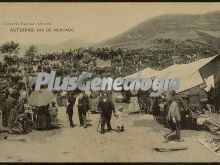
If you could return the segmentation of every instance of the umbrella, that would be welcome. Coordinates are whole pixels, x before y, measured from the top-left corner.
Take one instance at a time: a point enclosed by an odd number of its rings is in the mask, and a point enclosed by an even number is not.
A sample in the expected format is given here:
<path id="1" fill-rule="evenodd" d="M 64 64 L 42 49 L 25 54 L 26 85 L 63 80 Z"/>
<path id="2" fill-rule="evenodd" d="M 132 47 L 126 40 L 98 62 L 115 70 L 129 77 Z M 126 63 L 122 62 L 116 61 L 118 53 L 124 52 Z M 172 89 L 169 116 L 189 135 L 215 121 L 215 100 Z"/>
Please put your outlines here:
<path id="1" fill-rule="evenodd" d="M 53 93 L 51 93 L 53 92 L 45 89 L 42 90 L 38 91 L 36 91 L 32 92 L 29 98 L 29 104 L 33 106 L 43 106 L 49 104 L 54 100 L 55 100 L 55 97 Z"/>

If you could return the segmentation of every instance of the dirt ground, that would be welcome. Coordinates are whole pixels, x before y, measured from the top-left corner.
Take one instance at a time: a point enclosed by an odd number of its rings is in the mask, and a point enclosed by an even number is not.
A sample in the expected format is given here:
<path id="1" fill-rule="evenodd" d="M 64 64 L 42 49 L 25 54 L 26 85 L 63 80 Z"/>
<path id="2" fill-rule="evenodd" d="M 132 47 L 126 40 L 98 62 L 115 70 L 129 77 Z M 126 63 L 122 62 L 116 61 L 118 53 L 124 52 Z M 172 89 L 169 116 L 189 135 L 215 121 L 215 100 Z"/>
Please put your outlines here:
<path id="1" fill-rule="evenodd" d="M 10 162 L 14 161 L 19 162 L 220 162 L 220 158 L 212 152 L 207 149 L 198 142 L 198 138 L 210 137 L 210 133 L 205 131 L 182 130 L 183 142 L 174 142 L 164 143 L 163 134 L 165 134 L 168 130 L 156 122 L 151 115 L 136 114 L 132 114 L 125 113 L 125 132 L 121 133 L 117 133 L 116 131 L 108 132 L 102 135 L 96 131 L 100 114 L 90 114 L 90 124 L 92 125 L 85 129 L 79 126 L 78 114 L 76 108 L 74 111 L 74 122 L 77 126 L 71 129 L 67 124 L 66 116 L 64 107 L 59 107 L 59 121 L 62 128 L 48 131 L 34 131 L 26 135 L 12 135 L 8 137 L 8 139 L 0 141 L 0 162 Z M 154 147 L 165 147 L 167 146 L 188 146 L 187 150 L 167 152 L 158 152 L 153 150 Z M 112 121 L 112 128 L 116 128 L 115 123 L 115 119 L 113 116 Z"/>

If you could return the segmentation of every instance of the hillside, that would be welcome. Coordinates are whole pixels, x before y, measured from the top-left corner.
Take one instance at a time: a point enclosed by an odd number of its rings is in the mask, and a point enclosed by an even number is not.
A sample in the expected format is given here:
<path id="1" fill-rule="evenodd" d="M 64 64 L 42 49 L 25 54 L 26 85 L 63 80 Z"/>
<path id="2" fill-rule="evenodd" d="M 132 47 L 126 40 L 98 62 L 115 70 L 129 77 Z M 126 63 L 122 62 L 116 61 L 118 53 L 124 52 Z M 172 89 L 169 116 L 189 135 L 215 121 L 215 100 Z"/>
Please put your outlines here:
<path id="1" fill-rule="evenodd" d="M 92 43 L 78 38 L 74 38 L 70 39 L 60 43 L 52 45 L 46 48 L 42 49 L 41 48 L 41 52 L 53 52 L 57 51 L 61 52 L 63 50 L 67 51 L 71 49 L 74 49 L 82 47 L 88 47 L 92 45 Z"/>
<path id="2" fill-rule="evenodd" d="M 82 47 L 86 48 L 87 47 L 103 48 L 104 47 L 129 48 L 135 49 L 138 48 L 145 48 L 149 49 L 155 52 L 152 54 L 158 55 L 157 49 L 161 49 L 161 52 L 165 52 L 173 56 L 174 41 L 177 44 L 176 49 L 176 55 L 180 54 L 191 55 L 197 52 L 201 52 L 205 50 L 211 53 L 218 53 L 220 50 L 220 11 L 216 11 L 205 14 L 200 15 L 180 14 L 168 14 L 155 17 L 145 21 L 135 26 L 129 30 L 119 35 L 104 41 L 96 43 L 92 43 L 78 38 L 73 38 L 57 44 L 52 45 L 39 43 L 33 44 L 38 48 L 38 53 L 43 54 L 47 52 L 51 53 L 56 52 L 68 51 Z M 20 44 L 21 49 L 19 54 L 22 56 L 24 55 L 25 51 L 30 45 Z M 186 49 L 185 48 L 185 44 L 189 44 Z M 182 46 L 183 47 L 186 51 L 182 50 Z"/>
<path id="3" fill-rule="evenodd" d="M 220 40 L 219 36 L 220 32 L 220 11 L 211 12 L 206 14 L 201 15 L 179 14 L 170 14 L 159 16 L 143 22 L 135 26 L 129 30 L 119 35 L 104 41 L 100 42 L 95 45 L 98 47 L 124 47 L 143 48 L 152 47 L 152 40 L 157 39 L 162 39 L 185 40 L 190 39 L 190 40 L 211 42 L 217 46 L 220 46 Z"/>

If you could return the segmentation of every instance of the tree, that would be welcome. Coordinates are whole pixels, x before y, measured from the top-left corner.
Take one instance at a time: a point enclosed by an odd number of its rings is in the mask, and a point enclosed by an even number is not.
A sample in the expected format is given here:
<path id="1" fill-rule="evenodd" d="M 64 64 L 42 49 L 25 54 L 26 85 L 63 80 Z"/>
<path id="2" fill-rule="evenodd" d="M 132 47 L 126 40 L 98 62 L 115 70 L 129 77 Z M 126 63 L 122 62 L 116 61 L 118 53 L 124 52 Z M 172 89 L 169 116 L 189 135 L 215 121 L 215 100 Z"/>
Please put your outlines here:
<path id="1" fill-rule="evenodd" d="M 36 55 L 37 49 L 34 45 L 32 45 L 26 50 L 25 55 L 27 57 L 29 57 L 33 59 Z"/>
<path id="2" fill-rule="evenodd" d="M 0 45 L 0 52 L 7 55 L 4 56 L 4 62 L 5 60 L 6 64 L 11 65 L 12 61 L 12 57 L 10 56 L 13 54 L 17 54 L 20 49 L 19 44 L 14 42 L 15 41 L 12 41 L 4 43 L 1 47 Z"/>
<path id="3" fill-rule="evenodd" d="M 13 53 L 17 54 L 20 49 L 19 44 L 14 42 L 15 41 L 9 41 L 11 42 L 7 42 L 3 44 L 0 48 L 0 52 L 3 53 L 8 53 L 10 55 Z"/>

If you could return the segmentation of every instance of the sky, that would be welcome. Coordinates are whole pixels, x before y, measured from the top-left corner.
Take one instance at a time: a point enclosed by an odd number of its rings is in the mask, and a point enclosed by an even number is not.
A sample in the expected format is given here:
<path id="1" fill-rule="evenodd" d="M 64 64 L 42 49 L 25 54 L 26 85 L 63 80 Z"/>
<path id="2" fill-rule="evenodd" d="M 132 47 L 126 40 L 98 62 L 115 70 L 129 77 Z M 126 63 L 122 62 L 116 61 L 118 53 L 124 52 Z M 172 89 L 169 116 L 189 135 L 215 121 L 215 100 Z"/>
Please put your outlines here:
<path id="1" fill-rule="evenodd" d="M 0 3 L 0 43 L 12 40 L 25 44 L 39 43 L 40 44 L 48 44 L 52 45 L 58 43 L 74 38 L 79 38 L 87 41 L 94 42 L 101 41 L 115 36 L 146 20 L 159 15 L 168 14 L 204 14 L 211 11 L 220 10 L 220 3 L 136 3 L 132 2 L 128 3 L 83 3 L 77 2 L 79 3 Z M 46 29 L 51 28 L 69 28 L 74 29 L 74 32 L 10 32 L 11 28 L 36 28 Z M 19 22 L 30 23 L 48 23 L 52 25 L 25 25 L 7 25 L 13 23 L 21 23 Z"/>

